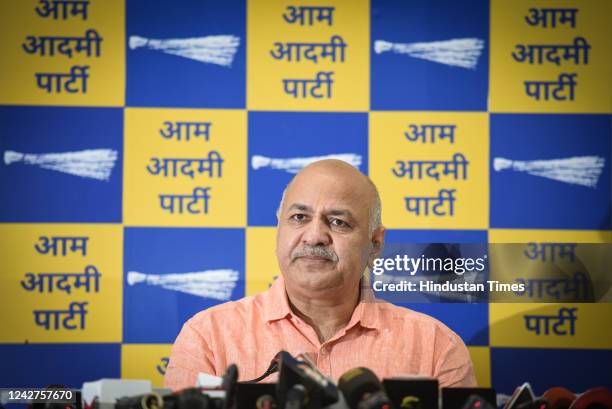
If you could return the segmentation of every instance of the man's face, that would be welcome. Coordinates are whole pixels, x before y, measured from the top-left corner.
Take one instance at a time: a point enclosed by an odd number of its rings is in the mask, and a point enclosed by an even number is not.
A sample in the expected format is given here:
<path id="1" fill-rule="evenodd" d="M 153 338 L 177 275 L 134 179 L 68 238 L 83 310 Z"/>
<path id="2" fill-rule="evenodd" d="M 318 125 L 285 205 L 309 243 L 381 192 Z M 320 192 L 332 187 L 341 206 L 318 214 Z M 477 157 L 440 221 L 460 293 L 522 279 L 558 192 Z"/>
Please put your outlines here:
<path id="1" fill-rule="evenodd" d="M 327 169 L 306 170 L 295 179 L 287 191 L 279 217 L 277 236 L 277 256 L 280 268 L 288 285 L 308 291 L 319 291 L 350 287 L 357 284 L 363 273 L 372 249 L 369 233 L 369 204 L 371 196 L 362 179 L 357 180 L 355 174 L 344 172 L 334 172 Z"/>

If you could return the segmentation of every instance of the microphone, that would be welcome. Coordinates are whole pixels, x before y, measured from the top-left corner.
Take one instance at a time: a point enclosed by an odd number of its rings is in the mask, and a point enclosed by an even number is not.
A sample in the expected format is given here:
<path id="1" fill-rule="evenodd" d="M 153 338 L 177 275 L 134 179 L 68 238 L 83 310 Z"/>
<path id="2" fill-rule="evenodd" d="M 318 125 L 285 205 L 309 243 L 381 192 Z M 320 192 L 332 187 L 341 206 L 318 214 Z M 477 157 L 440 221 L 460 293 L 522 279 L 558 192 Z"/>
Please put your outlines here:
<path id="1" fill-rule="evenodd" d="M 300 409 L 305 407 L 309 402 L 309 397 L 308 393 L 306 389 L 302 384 L 296 384 L 291 387 L 287 393 L 284 408 L 287 409 Z"/>
<path id="2" fill-rule="evenodd" d="M 153 392 L 147 394 L 129 397 L 123 397 L 117 400 L 115 404 L 115 409 L 162 409 L 164 405 L 162 397 L 158 394 Z"/>
<path id="3" fill-rule="evenodd" d="M 259 397 L 256 401 L 255 405 L 256 409 L 273 409 L 276 407 L 276 403 L 274 397 L 268 394 L 264 394 Z"/>
<path id="4" fill-rule="evenodd" d="M 377 376 L 371 370 L 362 367 L 358 367 L 348 371 L 340 377 L 338 387 L 344 396 L 350 409 L 392 409 L 393 406 Z"/>
<path id="5" fill-rule="evenodd" d="M 387 379 L 383 380 L 384 389 L 392 402 L 396 408 L 405 409 L 420 409 L 439 408 L 438 379 L 419 376 L 406 376 Z"/>
<path id="6" fill-rule="evenodd" d="M 612 409 L 612 392 L 607 387 L 598 387 L 590 389 L 583 393 L 578 395 L 563 387 L 553 387 L 544 392 L 544 397 L 548 400 L 550 409 Z"/>
<path id="7" fill-rule="evenodd" d="M 210 377 L 209 387 L 197 387 L 184 389 L 172 395 L 164 397 L 163 408 L 149 408 L 152 409 L 231 409 L 235 408 L 235 404 L 236 388 L 238 376 L 238 369 L 235 364 L 231 364 L 227 369 L 220 381 L 220 385 L 218 384 L 219 378 L 214 377 Z M 119 409 L 125 408 L 115 408 Z"/>
<path id="8" fill-rule="evenodd" d="M 221 386 L 225 393 L 225 398 L 223 406 L 223 409 L 229 409 L 235 407 L 235 400 L 237 383 L 238 375 L 238 369 L 235 364 L 231 364 L 227 369 L 223 377 Z"/>
<path id="9" fill-rule="evenodd" d="M 277 407 L 276 402 L 276 383 L 250 383 L 238 382 L 236 392 L 235 409 L 254 409 L 253 404 L 255 401 L 255 409 L 274 409 Z"/>
<path id="10" fill-rule="evenodd" d="M 467 400 L 461 409 L 494 409 L 497 407 L 491 403 L 482 397 L 478 395 L 471 395 Z"/>
<path id="11" fill-rule="evenodd" d="M 554 387 L 549 389 L 544 392 L 543 397 L 547 399 L 549 403 L 550 409 L 568 409 L 576 397 L 574 393 L 565 388 L 561 387 Z"/>
<path id="12" fill-rule="evenodd" d="M 612 408 L 612 391 L 605 387 L 597 387 L 588 390 L 577 397 L 571 405 L 569 409 L 608 409 Z"/>
<path id="13" fill-rule="evenodd" d="M 529 383 L 525 381 L 525 383 L 516 388 L 510 398 L 506 403 L 503 409 L 517 409 L 521 406 L 527 404 L 531 404 L 535 399 L 532 389 Z"/>
<path id="14" fill-rule="evenodd" d="M 122 398 L 149 395 L 153 392 L 151 382 L 146 380 L 132 380 L 110 379 L 99 379 L 101 380 L 90 382 L 85 382 L 82 387 L 81 392 L 83 404 L 86 408 L 105 409 L 114 409 L 118 400 Z"/>
<path id="15" fill-rule="evenodd" d="M 516 388 L 509 400 L 505 403 L 504 409 L 549 409 L 549 405 L 548 400 L 544 397 L 537 397 L 535 396 L 529 383 L 525 382 L 524 384 Z"/>
<path id="16" fill-rule="evenodd" d="M 286 408 L 288 404 L 295 405 L 296 408 L 318 408 L 330 405 L 338 401 L 339 397 L 337 388 L 333 382 L 320 373 L 316 368 L 305 361 L 298 360 L 285 351 L 282 351 L 277 354 L 280 372 L 277 385 L 277 396 L 279 407 Z"/>
<path id="17" fill-rule="evenodd" d="M 442 409 L 461 409 L 470 407 L 470 405 L 475 405 L 476 408 L 481 408 L 485 401 L 489 405 L 495 408 L 497 404 L 496 401 L 496 394 L 495 390 L 491 388 L 469 387 L 446 387 L 442 389 Z"/>
<path id="18" fill-rule="evenodd" d="M 177 393 L 164 398 L 164 405 L 163 409 L 222 409 L 223 405 L 223 398 L 213 398 L 203 393 L 202 388 L 186 388 Z"/>

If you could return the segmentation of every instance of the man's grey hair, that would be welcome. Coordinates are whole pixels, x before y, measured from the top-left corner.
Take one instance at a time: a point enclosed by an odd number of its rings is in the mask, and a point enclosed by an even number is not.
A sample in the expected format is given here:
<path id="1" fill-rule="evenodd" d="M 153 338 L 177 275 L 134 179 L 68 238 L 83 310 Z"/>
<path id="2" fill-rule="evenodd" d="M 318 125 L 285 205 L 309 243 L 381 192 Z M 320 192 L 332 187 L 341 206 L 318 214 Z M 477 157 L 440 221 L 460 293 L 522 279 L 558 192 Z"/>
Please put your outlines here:
<path id="1" fill-rule="evenodd" d="M 375 193 L 374 205 L 369 208 L 369 234 L 372 234 L 376 230 L 382 226 L 382 208 L 380 196 L 376 185 L 372 182 L 370 178 L 366 176 L 366 179 L 373 189 Z M 285 199 L 286 193 L 291 182 L 285 187 L 282 195 L 281 200 L 276 212 L 277 222 L 279 221 Z"/>

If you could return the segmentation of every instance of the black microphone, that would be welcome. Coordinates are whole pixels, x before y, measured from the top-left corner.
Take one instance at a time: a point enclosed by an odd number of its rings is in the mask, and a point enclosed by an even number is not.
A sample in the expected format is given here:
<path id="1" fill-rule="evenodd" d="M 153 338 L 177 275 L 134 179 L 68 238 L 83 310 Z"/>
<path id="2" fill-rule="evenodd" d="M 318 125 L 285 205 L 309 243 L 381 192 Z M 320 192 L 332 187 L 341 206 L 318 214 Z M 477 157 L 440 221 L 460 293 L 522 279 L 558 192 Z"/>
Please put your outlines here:
<path id="1" fill-rule="evenodd" d="M 149 393 L 147 394 L 139 395 L 137 396 L 125 397 L 118 399 L 115 404 L 115 409 L 162 409 L 164 405 L 162 397 L 156 393 Z"/>
<path id="2" fill-rule="evenodd" d="M 276 402 L 276 384 L 270 383 L 250 383 L 238 382 L 236 390 L 235 407 L 237 409 L 253 409 L 253 402 L 255 402 L 255 409 L 274 409 L 277 407 Z"/>
<path id="3" fill-rule="evenodd" d="M 221 386 L 225 393 L 225 397 L 223 405 L 223 409 L 229 409 L 235 407 L 235 403 L 236 391 L 238 375 L 238 369 L 235 364 L 231 364 L 227 369 L 223 377 Z"/>
<path id="4" fill-rule="evenodd" d="M 291 387 L 287 393 L 285 402 L 284 409 L 301 409 L 307 406 L 309 402 L 309 395 L 306 389 L 302 384 L 296 384 Z"/>
<path id="5" fill-rule="evenodd" d="M 371 370 L 362 367 L 358 367 L 348 371 L 340 377 L 338 387 L 342 393 L 350 409 L 391 409 L 393 406 L 388 396 L 387 396 L 381 383 L 377 376 Z"/>
<path id="6" fill-rule="evenodd" d="M 470 396 L 464 404 L 462 409 L 494 409 L 497 407 L 482 397 L 474 394 Z"/>
<path id="7" fill-rule="evenodd" d="M 168 396 L 164 396 L 163 401 L 163 409 L 223 409 L 223 399 L 219 398 L 213 398 L 205 394 L 201 388 L 194 387 L 192 388 L 187 388 Z"/>
<path id="8" fill-rule="evenodd" d="M 405 409 L 421 409 L 438 408 L 439 402 L 439 393 L 438 382 L 436 378 L 416 377 L 397 377 L 395 378 L 388 378 L 383 380 L 384 389 L 396 408 Z"/>
<path id="9" fill-rule="evenodd" d="M 478 407 L 482 406 L 484 401 L 494 408 L 497 406 L 496 401 L 496 393 L 494 389 L 490 388 L 468 387 L 448 387 L 446 388 L 442 388 L 442 409 L 459 409 L 466 408 L 471 405 Z"/>
<path id="10" fill-rule="evenodd" d="M 337 387 L 314 367 L 307 362 L 298 360 L 285 351 L 281 351 L 278 355 L 279 361 L 279 376 L 277 386 L 277 396 L 279 407 L 283 408 L 287 407 L 288 399 L 291 398 L 290 405 L 296 405 L 299 403 L 299 408 L 318 408 L 330 405 L 337 402 L 339 398 Z M 300 384 L 303 387 L 293 387 Z"/>
<path id="11" fill-rule="evenodd" d="M 275 399 L 272 395 L 266 394 L 265 394 L 258 397 L 255 405 L 256 409 L 275 409 L 276 407 L 276 403 Z"/>

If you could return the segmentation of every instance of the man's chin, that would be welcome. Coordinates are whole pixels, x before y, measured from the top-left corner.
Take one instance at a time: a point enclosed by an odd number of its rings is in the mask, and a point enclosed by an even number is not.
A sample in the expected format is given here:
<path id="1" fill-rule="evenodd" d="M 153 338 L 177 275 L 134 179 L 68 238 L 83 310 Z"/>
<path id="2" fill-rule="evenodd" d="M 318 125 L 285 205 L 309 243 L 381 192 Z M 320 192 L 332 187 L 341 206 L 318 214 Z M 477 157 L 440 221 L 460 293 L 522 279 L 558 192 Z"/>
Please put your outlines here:
<path id="1" fill-rule="evenodd" d="M 294 285 L 296 285 L 303 291 L 307 291 L 313 293 L 326 292 L 338 285 L 338 277 L 329 272 L 317 271 L 313 270 L 311 271 L 302 271 L 298 273 L 299 277 L 294 281 Z"/>

